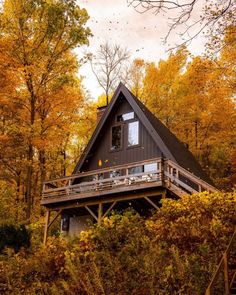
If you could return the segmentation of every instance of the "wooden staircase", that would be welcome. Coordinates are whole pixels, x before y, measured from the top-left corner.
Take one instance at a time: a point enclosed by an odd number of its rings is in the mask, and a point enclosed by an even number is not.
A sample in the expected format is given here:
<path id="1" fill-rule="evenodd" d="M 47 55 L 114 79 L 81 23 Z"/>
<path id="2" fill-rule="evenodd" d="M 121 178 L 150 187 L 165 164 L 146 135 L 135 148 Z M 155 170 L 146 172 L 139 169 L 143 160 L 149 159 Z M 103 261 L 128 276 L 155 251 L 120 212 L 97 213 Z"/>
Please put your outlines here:
<path id="1" fill-rule="evenodd" d="M 205 293 L 205 295 L 214 295 L 218 294 L 227 295 L 231 295 L 236 294 L 236 226 L 234 232 L 234 233 L 225 252 L 224 252 L 215 272 L 209 285 Z M 222 276 L 220 275 L 223 275 L 223 286 L 221 286 L 220 281 Z"/>

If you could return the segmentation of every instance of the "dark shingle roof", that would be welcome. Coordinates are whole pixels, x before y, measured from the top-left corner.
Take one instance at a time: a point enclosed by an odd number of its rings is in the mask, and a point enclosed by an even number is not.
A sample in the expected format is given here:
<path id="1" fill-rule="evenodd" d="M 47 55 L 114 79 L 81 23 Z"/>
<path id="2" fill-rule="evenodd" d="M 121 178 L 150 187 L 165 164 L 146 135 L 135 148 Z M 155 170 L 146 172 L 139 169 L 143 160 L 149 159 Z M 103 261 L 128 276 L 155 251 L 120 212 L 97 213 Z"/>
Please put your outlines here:
<path id="1" fill-rule="evenodd" d="M 186 147 L 162 122 L 149 111 L 145 105 L 139 100 L 129 91 L 135 101 L 139 107 L 146 116 L 167 147 L 175 159 L 178 164 L 187 170 L 188 170 L 194 174 L 210 184 L 212 184 L 211 178 L 209 178 L 193 155 Z"/>

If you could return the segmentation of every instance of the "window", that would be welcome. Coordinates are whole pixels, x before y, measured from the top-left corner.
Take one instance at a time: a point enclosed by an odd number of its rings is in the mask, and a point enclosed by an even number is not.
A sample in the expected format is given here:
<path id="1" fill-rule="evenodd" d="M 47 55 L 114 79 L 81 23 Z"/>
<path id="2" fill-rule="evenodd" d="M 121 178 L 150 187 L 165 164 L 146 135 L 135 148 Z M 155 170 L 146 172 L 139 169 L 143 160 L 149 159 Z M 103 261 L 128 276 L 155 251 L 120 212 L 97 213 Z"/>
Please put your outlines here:
<path id="1" fill-rule="evenodd" d="M 70 217 L 67 215 L 63 215 L 61 221 L 61 230 L 67 232 L 69 231 Z"/>
<path id="2" fill-rule="evenodd" d="M 132 146 L 140 144 L 139 143 L 139 122 L 137 121 L 129 123 L 128 124 L 128 146 Z"/>
<path id="3" fill-rule="evenodd" d="M 152 163 L 148 164 L 145 164 L 144 167 L 144 172 L 156 172 L 158 168 L 158 167 L 157 163 Z"/>
<path id="4" fill-rule="evenodd" d="M 128 169 L 128 174 L 136 174 L 144 172 L 143 171 L 143 166 L 138 166 L 134 167 Z"/>
<path id="5" fill-rule="evenodd" d="M 134 112 L 130 112 L 125 114 L 119 115 L 117 117 L 117 121 L 120 122 L 129 120 L 134 119 Z"/>
<path id="6" fill-rule="evenodd" d="M 122 143 L 122 127 L 120 126 L 113 126 L 112 129 L 112 133 L 111 146 L 111 150 L 116 150 L 121 149 Z"/>

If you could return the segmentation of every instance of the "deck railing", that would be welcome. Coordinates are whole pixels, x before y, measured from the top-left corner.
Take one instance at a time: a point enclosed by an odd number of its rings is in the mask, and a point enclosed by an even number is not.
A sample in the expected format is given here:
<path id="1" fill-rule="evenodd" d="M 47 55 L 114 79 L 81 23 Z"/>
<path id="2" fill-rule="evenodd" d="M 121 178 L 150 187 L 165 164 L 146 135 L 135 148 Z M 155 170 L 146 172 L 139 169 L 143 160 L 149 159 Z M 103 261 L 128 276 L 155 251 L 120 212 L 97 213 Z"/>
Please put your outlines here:
<path id="1" fill-rule="evenodd" d="M 61 198 L 66 197 L 77 195 L 78 198 L 86 193 L 94 192 L 100 194 L 104 191 L 117 189 L 119 187 L 128 187 L 144 183 L 149 183 L 159 181 L 161 181 L 162 177 L 161 172 L 161 158 L 154 159 L 140 162 L 131 163 L 133 164 L 115 166 L 110 168 L 106 168 L 77 174 L 67 177 L 65 177 L 44 182 L 43 195 L 43 200 L 61 197 Z M 149 171 L 141 172 L 143 167 L 148 167 L 151 163 L 155 167 L 149 166 L 152 169 L 146 169 Z"/>
<path id="2" fill-rule="evenodd" d="M 205 190 L 210 191 L 215 191 L 215 188 L 202 180 L 172 161 L 159 158 L 137 162 L 131 164 L 115 166 L 110 168 L 106 168 L 87 172 L 72 175 L 72 176 L 55 179 L 44 182 L 43 191 L 43 201 L 57 199 L 63 199 L 73 197 L 79 198 L 90 193 L 100 195 L 104 192 L 116 190 L 119 188 L 130 190 L 135 186 L 146 184 L 154 184 L 175 190 L 177 194 L 190 193 L 197 193 Z"/>

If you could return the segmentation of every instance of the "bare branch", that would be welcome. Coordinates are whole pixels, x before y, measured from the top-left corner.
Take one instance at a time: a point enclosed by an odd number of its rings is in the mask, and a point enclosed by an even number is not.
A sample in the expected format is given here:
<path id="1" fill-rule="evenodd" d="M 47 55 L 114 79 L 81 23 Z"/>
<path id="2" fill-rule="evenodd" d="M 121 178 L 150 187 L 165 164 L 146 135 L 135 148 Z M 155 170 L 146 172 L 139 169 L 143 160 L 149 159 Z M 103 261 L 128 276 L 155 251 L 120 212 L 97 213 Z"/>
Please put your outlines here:
<path id="1" fill-rule="evenodd" d="M 101 45 L 95 56 L 90 54 L 90 58 L 89 58 L 92 70 L 97 80 L 99 85 L 104 89 L 106 96 L 107 104 L 108 102 L 108 97 L 111 92 L 118 85 L 116 85 L 122 78 L 124 70 L 130 56 L 127 50 L 122 48 L 118 45 L 109 45 L 107 41 L 105 44 Z"/>
<path id="2" fill-rule="evenodd" d="M 235 17 L 236 11 L 236 2 L 231 0 L 206 0 L 202 1 L 196 0 L 187 0 L 183 1 L 175 0 L 126 0 L 128 5 L 133 7 L 137 12 L 142 13 L 150 11 L 154 12 L 154 14 L 158 14 L 162 13 L 168 16 L 169 22 L 169 29 L 164 39 L 164 43 L 166 43 L 172 33 L 178 29 L 181 31 L 178 34 L 182 40 L 179 44 L 170 49 L 173 49 L 181 45 L 188 44 L 196 37 L 204 32 L 207 33 L 208 37 L 219 33 L 219 29 L 225 28 L 229 26 L 236 26 L 236 21 Z M 198 18 L 193 21 L 193 17 L 196 16 L 196 11 L 198 11 Z"/>

